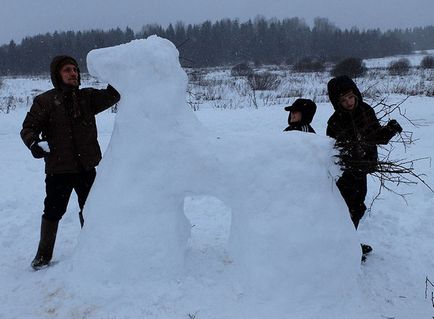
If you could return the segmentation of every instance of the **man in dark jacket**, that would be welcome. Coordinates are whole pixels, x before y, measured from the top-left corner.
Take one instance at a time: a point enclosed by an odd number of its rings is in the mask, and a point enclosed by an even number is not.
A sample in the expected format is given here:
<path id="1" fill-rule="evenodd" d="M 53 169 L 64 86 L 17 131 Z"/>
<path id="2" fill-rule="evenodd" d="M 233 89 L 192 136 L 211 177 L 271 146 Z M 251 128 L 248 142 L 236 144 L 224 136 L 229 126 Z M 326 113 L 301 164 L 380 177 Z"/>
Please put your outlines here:
<path id="1" fill-rule="evenodd" d="M 356 229 L 367 208 L 364 203 L 367 192 L 367 174 L 374 172 L 377 167 L 378 157 L 377 144 L 387 144 L 394 135 L 402 132 L 401 126 L 394 120 L 389 121 L 386 126 L 381 126 L 372 107 L 365 103 L 359 90 L 354 82 L 346 76 L 340 76 L 330 80 L 328 84 L 328 94 L 335 111 L 328 121 L 327 135 L 336 139 L 336 145 L 340 151 L 340 161 L 343 167 L 343 174 L 336 183 L 348 207 L 350 215 Z M 368 246 L 362 247 L 364 253 L 372 249 Z"/>
<path id="2" fill-rule="evenodd" d="M 45 162 L 46 184 L 46 197 L 44 201 L 44 211 L 42 216 L 40 240 L 37 253 L 31 265 L 36 270 L 48 265 L 52 257 L 59 222 L 65 212 L 73 189 L 77 193 L 80 210 L 79 216 L 82 228 L 84 222 L 82 210 L 96 175 L 95 168 L 101 159 L 101 152 L 97 139 L 96 114 L 109 108 L 120 100 L 120 94 L 109 84 L 106 89 L 99 90 L 91 88 L 80 89 L 80 72 L 76 60 L 69 56 L 56 56 L 50 65 L 51 77 L 54 88 L 35 97 L 33 104 L 24 121 L 21 133 L 22 139 L 35 158 L 44 158 Z"/>
<path id="3" fill-rule="evenodd" d="M 315 133 L 314 129 L 312 128 L 310 124 L 312 121 L 316 111 L 317 106 L 312 100 L 308 99 L 303 99 L 299 98 L 291 105 L 284 108 L 285 110 L 290 112 L 288 116 L 288 127 L 283 130 L 286 131 L 291 131 L 296 130 L 304 132 Z"/>

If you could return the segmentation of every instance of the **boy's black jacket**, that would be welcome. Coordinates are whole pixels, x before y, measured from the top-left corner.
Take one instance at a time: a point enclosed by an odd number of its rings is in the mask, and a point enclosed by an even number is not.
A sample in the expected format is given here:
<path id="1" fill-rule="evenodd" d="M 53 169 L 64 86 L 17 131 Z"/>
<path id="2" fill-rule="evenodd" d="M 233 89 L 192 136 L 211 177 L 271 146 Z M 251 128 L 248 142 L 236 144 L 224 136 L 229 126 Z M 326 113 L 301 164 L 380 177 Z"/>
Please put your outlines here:
<path id="1" fill-rule="evenodd" d="M 326 134 L 336 140 L 336 145 L 340 150 L 340 155 L 341 161 L 345 168 L 361 172 L 370 173 L 374 172 L 377 166 L 378 157 L 377 144 L 387 144 L 396 132 L 388 126 L 382 127 L 379 122 L 372 107 L 365 103 L 359 90 L 354 82 L 349 78 L 345 76 L 341 76 L 331 80 L 328 85 L 329 97 L 334 107 L 335 111 L 329 119 Z M 342 108 L 339 103 L 339 96 L 351 91 L 357 96 L 358 104 L 354 110 L 348 111 Z"/>
<path id="2" fill-rule="evenodd" d="M 304 132 L 315 133 L 316 133 L 310 124 L 303 124 L 299 122 L 297 123 L 289 123 L 289 126 L 283 131 L 291 131 L 296 130 Z"/>

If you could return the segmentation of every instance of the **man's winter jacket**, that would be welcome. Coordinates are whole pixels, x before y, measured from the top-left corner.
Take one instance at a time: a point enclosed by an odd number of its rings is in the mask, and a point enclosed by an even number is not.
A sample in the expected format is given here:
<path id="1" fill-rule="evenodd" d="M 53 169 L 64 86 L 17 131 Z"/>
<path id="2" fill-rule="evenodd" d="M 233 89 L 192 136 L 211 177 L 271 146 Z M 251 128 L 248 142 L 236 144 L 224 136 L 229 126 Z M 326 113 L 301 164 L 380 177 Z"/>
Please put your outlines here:
<path id="1" fill-rule="evenodd" d="M 60 173 L 73 173 L 94 168 L 101 159 L 101 151 L 97 139 L 97 132 L 95 115 L 120 101 L 120 94 L 110 85 L 105 89 L 100 90 L 91 88 L 80 89 L 76 87 L 65 86 L 59 78 L 59 68 L 67 62 L 77 65 L 74 59 L 68 56 L 64 56 L 54 60 L 51 66 L 51 76 L 54 88 L 35 97 L 33 104 L 24 121 L 21 136 L 25 144 L 29 148 L 40 140 L 40 134 L 48 143 L 50 151 L 45 158 L 45 170 L 47 174 Z"/>

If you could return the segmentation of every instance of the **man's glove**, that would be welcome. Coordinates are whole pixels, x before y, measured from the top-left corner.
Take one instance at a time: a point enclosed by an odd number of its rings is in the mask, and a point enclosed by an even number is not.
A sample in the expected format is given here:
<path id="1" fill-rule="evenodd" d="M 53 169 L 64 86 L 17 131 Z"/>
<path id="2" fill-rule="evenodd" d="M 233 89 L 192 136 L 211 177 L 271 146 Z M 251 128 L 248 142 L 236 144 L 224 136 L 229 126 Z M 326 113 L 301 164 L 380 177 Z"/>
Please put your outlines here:
<path id="1" fill-rule="evenodd" d="M 38 159 L 46 156 L 50 153 L 46 151 L 37 143 L 44 141 L 39 140 L 35 140 L 30 147 L 31 152 L 34 158 Z"/>
<path id="2" fill-rule="evenodd" d="M 396 120 L 392 119 L 394 120 L 390 120 L 387 125 L 394 133 L 401 133 L 403 130 L 399 123 Z"/>

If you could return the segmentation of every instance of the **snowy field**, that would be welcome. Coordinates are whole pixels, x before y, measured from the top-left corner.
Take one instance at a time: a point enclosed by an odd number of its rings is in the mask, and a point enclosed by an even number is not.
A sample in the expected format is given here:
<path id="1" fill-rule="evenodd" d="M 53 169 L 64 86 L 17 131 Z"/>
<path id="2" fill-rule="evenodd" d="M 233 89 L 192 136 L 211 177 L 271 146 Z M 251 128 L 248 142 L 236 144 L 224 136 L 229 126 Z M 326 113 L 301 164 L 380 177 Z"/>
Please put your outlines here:
<path id="1" fill-rule="evenodd" d="M 249 169 L 258 176 L 273 163 L 281 170 L 290 188 L 291 210 L 297 210 L 311 221 L 311 228 L 304 225 L 299 234 L 284 218 L 281 223 L 291 231 L 275 250 L 284 253 L 295 241 L 293 260 L 287 259 L 288 267 L 276 273 L 277 279 L 286 284 L 288 269 L 301 274 L 299 258 L 312 257 L 305 269 L 323 271 L 329 265 L 336 265 L 327 278 L 305 277 L 289 282 L 295 284 L 285 291 L 273 280 L 267 285 L 265 268 L 260 267 L 261 259 L 249 265 L 245 275 L 236 271 L 237 257 L 244 256 L 244 261 L 256 261 L 251 252 L 263 244 L 260 235 L 268 232 L 267 225 L 255 224 L 258 237 L 238 241 L 235 253 L 231 251 L 231 229 L 235 214 L 225 202 L 213 196 L 196 195 L 184 197 L 183 210 L 191 225 L 191 235 L 186 252 L 184 274 L 170 281 L 139 281 L 123 286 L 122 264 L 128 270 L 136 259 L 146 263 L 146 256 L 133 256 L 133 260 L 124 260 L 124 252 L 115 253 L 102 265 L 101 274 L 111 270 L 111 265 L 120 266 L 114 280 L 101 284 L 99 276 L 93 272 L 98 267 L 93 264 L 86 271 L 86 260 L 71 261 L 72 256 L 77 256 L 77 243 L 83 256 L 86 242 L 92 244 L 92 232 L 81 233 L 75 194 L 60 224 L 52 267 L 35 272 L 29 266 L 37 247 L 44 194 L 44 166 L 42 161 L 33 159 L 19 137 L 22 122 L 34 95 L 51 87 L 48 77 L 26 78 L 3 78 L 0 96 L 4 102 L 10 95 L 17 98 L 10 113 L 0 113 L 0 178 L 0 318 L 111 318 L 184 318 L 189 319 L 234 318 L 362 318 L 429 319 L 434 317 L 433 288 L 425 279 L 434 280 L 434 194 L 423 184 L 390 186 L 395 192 L 408 194 L 405 199 L 385 190 L 374 203 L 371 212 L 364 217 L 357 233 L 353 230 L 343 202 L 330 182 L 327 189 L 327 161 L 329 140 L 325 136 L 326 121 L 332 113 L 332 107 L 325 97 L 328 74 L 292 74 L 274 67 L 271 72 L 280 73 L 282 81 L 277 90 L 251 93 L 242 79 L 231 79 L 227 69 L 199 70 L 200 78 L 189 84 L 186 99 L 196 112 L 190 111 L 206 128 L 206 133 L 234 144 L 220 148 L 222 154 L 218 158 L 233 164 L 233 168 L 222 166 L 236 175 L 239 153 L 250 152 L 255 142 L 266 148 L 261 153 L 269 153 Z M 434 154 L 434 98 L 417 94 L 408 98 L 401 107 L 407 118 L 414 120 L 415 126 L 397 112 L 391 116 L 398 120 L 406 132 L 412 132 L 415 143 L 406 149 L 397 145 L 392 157 L 399 159 L 430 158 L 416 163 L 415 169 L 429 185 L 434 186 L 434 177 L 430 159 Z M 408 97 L 394 91 L 395 87 L 433 89 L 433 74 L 425 71 L 422 82 L 420 73 L 401 78 L 368 76 L 357 81 L 362 91 L 366 90 L 372 104 L 385 96 L 390 104 L 401 101 Z M 300 95 L 317 100 L 318 108 L 312 124 L 318 136 L 297 133 L 282 133 L 287 121 L 287 113 L 282 109 Z M 359 252 L 351 253 L 351 243 L 342 243 L 342 252 L 337 251 L 339 237 L 371 244 L 374 249 L 365 264 L 354 264 L 354 270 L 349 270 L 345 259 L 360 258 Z M 98 116 L 99 141 L 104 151 L 109 146 L 116 114 L 108 110 Z M 379 181 L 369 177 L 368 205 L 378 193 Z M 282 145 L 282 139 L 292 151 L 284 158 L 272 147 Z M 85 76 L 83 86 L 104 86 L 93 78 Z M 250 290 L 233 274 L 253 278 Z M 120 236 L 109 231 L 107 241 L 121 240 Z M 266 194 L 275 200 L 274 192 L 282 197 L 278 187 Z M 262 188 L 261 184 L 250 185 L 246 179 L 245 189 Z M 342 287 L 342 295 L 329 295 L 337 287 Z M 73 278 L 77 287 L 71 288 L 67 282 Z M 271 251 L 272 261 L 281 262 Z M 278 301 L 268 300 L 265 295 L 273 296 Z M 345 220 L 333 223 L 335 216 Z M 345 277 L 355 274 L 354 281 Z M 308 245 L 321 242 L 317 248 Z M 104 220 L 104 212 L 100 212 L 100 220 Z M 148 200 L 146 195 L 136 201 Z M 144 277 L 151 273 L 143 269 Z M 183 185 L 189 182 L 186 176 Z"/>
<path id="2" fill-rule="evenodd" d="M 434 50 L 428 50 L 424 51 L 417 51 L 414 53 L 410 55 L 398 55 L 385 58 L 383 58 L 369 59 L 365 60 L 365 63 L 368 68 L 384 68 L 388 67 L 389 63 L 393 61 L 396 61 L 402 58 L 406 58 L 409 59 L 410 63 L 411 66 L 415 67 L 419 66 L 423 58 L 427 55 L 432 55 L 434 54 Z"/>

